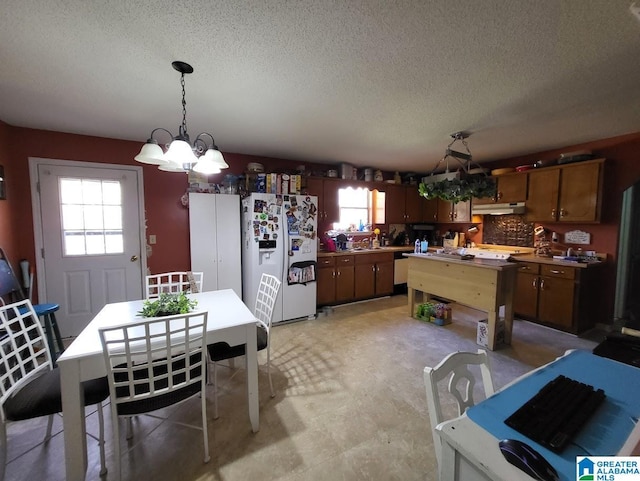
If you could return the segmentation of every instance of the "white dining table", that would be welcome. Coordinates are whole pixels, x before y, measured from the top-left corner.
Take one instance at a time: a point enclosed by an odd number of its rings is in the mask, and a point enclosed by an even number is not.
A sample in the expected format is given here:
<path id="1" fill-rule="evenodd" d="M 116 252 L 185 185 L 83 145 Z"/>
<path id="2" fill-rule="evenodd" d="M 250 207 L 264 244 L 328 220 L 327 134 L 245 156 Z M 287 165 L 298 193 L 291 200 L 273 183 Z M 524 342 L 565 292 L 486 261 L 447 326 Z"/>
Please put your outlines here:
<path id="1" fill-rule="evenodd" d="M 121 324 L 129 320 L 133 322 L 141 319 L 138 313 L 142 308 L 144 300 L 106 304 L 102 309 L 57 360 L 61 378 L 66 473 L 66 481 L 85 480 L 87 465 L 87 448 L 85 432 L 84 394 L 80 384 L 84 381 L 106 376 L 106 367 L 98 331 L 99 328 Z M 259 404 L 256 332 L 256 317 L 231 288 L 187 295 L 198 302 L 195 310 L 208 312 L 207 333 L 207 343 L 220 342 L 227 342 L 230 346 L 246 344 L 246 365 L 248 410 L 252 431 L 256 433 L 259 429 Z"/>

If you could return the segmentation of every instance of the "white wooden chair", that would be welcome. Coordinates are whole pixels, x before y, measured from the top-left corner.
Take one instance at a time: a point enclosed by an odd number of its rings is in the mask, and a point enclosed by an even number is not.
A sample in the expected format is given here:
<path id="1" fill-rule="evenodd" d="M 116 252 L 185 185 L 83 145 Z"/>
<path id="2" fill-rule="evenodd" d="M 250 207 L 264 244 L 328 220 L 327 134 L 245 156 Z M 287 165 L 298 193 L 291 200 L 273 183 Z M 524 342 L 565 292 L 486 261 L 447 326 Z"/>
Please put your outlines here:
<path id="1" fill-rule="evenodd" d="M 475 404 L 473 394 L 476 379 L 468 366 L 479 365 L 486 398 L 494 394 L 494 386 L 491 374 L 489 358 L 486 351 L 479 349 L 477 353 L 469 352 L 455 352 L 448 355 L 433 368 L 429 367 L 424 367 L 424 377 L 430 422 L 437 461 L 441 464 L 441 441 L 435 429 L 437 425 L 444 421 L 442 406 L 438 386 L 438 382 L 446 379 L 450 376 L 448 384 L 448 390 L 457 402 L 458 411 L 457 416 L 462 415 L 467 409 Z"/>
<path id="2" fill-rule="evenodd" d="M 272 317 L 273 311 L 281 283 L 275 276 L 263 273 L 261 279 L 256 298 L 254 313 L 258 322 L 257 329 L 257 351 L 267 349 L 267 369 L 270 387 L 271 397 L 275 397 L 270 370 L 270 355 L 271 335 Z M 215 343 L 207 346 L 210 360 L 213 365 L 214 407 L 214 419 L 218 419 L 217 382 L 217 362 L 245 355 L 246 351 L 246 347 L 244 344 L 236 346 L 230 346 L 226 343 Z"/>
<path id="3" fill-rule="evenodd" d="M 204 463 L 210 460 L 209 452 L 206 407 L 205 375 L 206 371 L 206 339 L 207 311 L 152 318 L 136 322 L 102 328 L 99 331 L 106 367 L 110 394 L 114 449 L 116 464 L 115 476 L 119 480 L 121 476 L 121 460 L 119 426 L 119 417 L 129 419 L 133 416 L 158 410 L 184 401 L 195 396 L 201 396 L 202 427 L 189 426 L 203 431 L 204 453 Z"/>
<path id="4" fill-rule="evenodd" d="M 162 293 L 170 293 L 189 292 L 193 293 L 202 292 L 203 280 L 203 272 L 179 271 L 151 275 L 147 275 L 145 279 L 145 294 L 147 299 L 153 299 L 158 297 Z"/>

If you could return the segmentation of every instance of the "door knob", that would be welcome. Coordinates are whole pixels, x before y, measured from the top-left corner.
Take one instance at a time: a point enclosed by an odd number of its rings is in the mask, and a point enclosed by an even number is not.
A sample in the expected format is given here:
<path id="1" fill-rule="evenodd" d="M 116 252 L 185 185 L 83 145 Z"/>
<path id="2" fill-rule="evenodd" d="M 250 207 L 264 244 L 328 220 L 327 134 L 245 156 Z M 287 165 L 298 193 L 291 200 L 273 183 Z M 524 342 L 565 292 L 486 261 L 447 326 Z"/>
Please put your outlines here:
<path id="1" fill-rule="evenodd" d="M 138 260 L 138 256 L 136 255 L 132 255 L 130 259 L 130 262 L 136 262 Z"/>

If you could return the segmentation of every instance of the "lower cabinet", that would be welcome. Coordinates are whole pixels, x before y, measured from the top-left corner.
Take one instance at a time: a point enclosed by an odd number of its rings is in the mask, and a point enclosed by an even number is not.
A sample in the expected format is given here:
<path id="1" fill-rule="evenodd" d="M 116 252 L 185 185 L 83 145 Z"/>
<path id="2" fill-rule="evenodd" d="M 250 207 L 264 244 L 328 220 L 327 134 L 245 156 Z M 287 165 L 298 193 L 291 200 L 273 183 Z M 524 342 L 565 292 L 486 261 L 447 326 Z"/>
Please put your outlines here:
<path id="1" fill-rule="evenodd" d="M 317 283 L 317 304 L 322 305 L 338 303 L 348 301 L 354 299 L 354 281 L 355 277 L 354 266 L 354 256 L 333 256 L 331 257 L 322 257 L 318 259 Z"/>
<path id="2" fill-rule="evenodd" d="M 380 253 L 359 255 L 355 257 L 355 299 L 363 299 L 386 295 L 393 293 L 394 280 L 393 279 L 393 253 Z"/>
<path id="3" fill-rule="evenodd" d="M 366 253 L 355 255 L 337 255 L 318 258 L 317 283 L 317 305 L 323 305 L 337 304 L 355 300 L 359 300 L 392 294 L 394 285 L 394 267 L 393 252 L 382 252 L 380 253 Z"/>
<path id="4" fill-rule="evenodd" d="M 517 316 L 571 333 L 577 334 L 594 327 L 595 323 L 604 321 L 599 316 L 596 275 L 598 267 L 589 267 L 583 268 L 544 264 L 530 263 L 522 263 L 518 272 L 515 291 L 514 310 Z"/>

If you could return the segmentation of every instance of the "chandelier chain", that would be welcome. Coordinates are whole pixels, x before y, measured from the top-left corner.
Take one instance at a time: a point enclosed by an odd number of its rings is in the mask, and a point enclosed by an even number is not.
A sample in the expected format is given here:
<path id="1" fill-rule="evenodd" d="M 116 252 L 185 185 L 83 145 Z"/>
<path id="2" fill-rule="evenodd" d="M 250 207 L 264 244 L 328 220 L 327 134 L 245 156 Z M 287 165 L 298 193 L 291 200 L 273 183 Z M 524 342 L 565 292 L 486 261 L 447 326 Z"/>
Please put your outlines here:
<path id="1" fill-rule="evenodd" d="M 184 73 L 182 73 L 181 76 L 182 98 L 182 113 L 183 115 L 182 126 L 184 133 L 185 137 L 187 133 L 186 112 L 186 95 L 185 84 Z"/>

